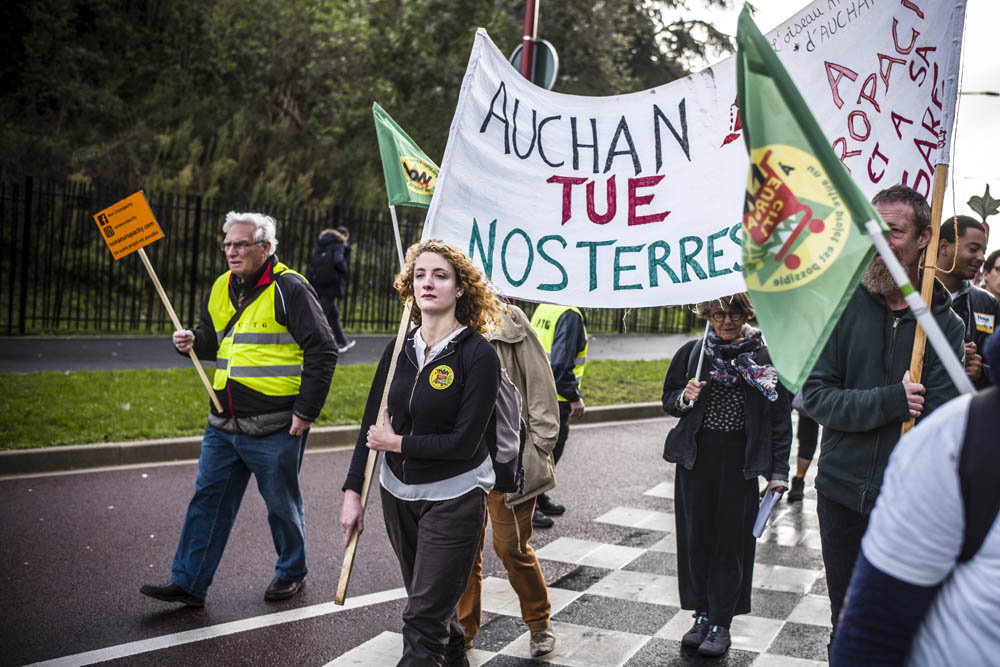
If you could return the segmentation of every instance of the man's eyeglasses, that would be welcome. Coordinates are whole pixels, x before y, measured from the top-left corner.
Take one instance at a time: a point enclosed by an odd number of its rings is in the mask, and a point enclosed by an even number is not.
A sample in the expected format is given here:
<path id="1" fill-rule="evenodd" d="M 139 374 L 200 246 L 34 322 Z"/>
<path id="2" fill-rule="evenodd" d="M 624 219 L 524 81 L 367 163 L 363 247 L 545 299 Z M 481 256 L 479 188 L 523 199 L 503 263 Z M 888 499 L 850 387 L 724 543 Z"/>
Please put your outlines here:
<path id="1" fill-rule="evenodd" d="M 714 312 L 710 314 L 711 320 L 717 323 L 722 323 L 728 314 L 732 322 L 740 322 L 746 320 L 746 313 L 739 310 L 725 312 L 721 311 Z"/>
<path id="2" fill-rule="evenodd" d="M 221 243 L 221 248 L 224 252 L 228 252 L 232 248 L 242 253 L 244 251 L 250 246 L 255 245 L 261 245 L 264 241 L 257 241 L 251 242 L 243 241 L 231 242 L 225 241 Z"/>

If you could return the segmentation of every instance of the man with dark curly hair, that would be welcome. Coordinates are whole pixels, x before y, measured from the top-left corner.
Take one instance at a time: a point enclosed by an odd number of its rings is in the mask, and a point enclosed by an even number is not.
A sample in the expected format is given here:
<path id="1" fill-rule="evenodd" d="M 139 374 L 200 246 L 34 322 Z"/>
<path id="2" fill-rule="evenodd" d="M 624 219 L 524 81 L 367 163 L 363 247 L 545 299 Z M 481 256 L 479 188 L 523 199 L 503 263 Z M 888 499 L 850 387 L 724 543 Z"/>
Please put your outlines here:
<path id="1" fill-rule="evenodd" d="M 953 311 L 962 319 L 965 329 L 965 372 L 976 388 L 984 388 L 990 385 L 988 370 L 983 368 L 982 350 L 986 340 L 993 333 L 1000 311 L 1000 306 L 988 292 L 975 286 L 972 282 L 982 266 L 987 242 L 986 229 L 980 222 L 969 216 L 957 215 L 942 221 L 936 275 L 951 294 Z"/>

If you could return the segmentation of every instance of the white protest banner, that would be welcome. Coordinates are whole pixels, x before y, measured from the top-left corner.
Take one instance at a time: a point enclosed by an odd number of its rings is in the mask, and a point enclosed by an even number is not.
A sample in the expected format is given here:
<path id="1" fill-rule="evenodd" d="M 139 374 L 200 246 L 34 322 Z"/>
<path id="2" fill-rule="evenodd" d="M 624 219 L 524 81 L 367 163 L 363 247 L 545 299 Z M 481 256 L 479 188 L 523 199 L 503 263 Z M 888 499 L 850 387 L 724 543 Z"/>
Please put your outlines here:
<path id="1" fill-rule="evenodd" d="M 696 74 L 650 90 L 612 97 L 581 97 L 550 92 L 523 80 L 480 28 L 476 36 L 422 238 L 443 238 L 466 251 L 505 295 L 529 300 L 590 307 L 635 307 L 691 303 L 744 290 L 739 249 L 749 163 L 736 107 L 735 59 L 729 58 Z M 844 164 L 867 196 L 896 183 L 906 183 L 929 197 L 934 166 L 948 160 L 957 88 L 965 3 L 922 0 L 818 0 L 766 35 Z"/>

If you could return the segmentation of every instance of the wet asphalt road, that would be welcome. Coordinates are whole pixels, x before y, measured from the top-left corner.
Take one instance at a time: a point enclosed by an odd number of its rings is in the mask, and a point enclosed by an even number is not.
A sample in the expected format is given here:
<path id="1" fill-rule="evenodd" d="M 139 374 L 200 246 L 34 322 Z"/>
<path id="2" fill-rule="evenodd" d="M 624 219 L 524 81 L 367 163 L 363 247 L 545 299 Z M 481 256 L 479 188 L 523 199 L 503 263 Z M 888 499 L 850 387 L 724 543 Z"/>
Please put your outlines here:
<path id="1" fill-rule="evenodd" d="M 189 366 L 191 362 L 188 356 L 177 354 L 167 337 L 54 337 L 0 337 L 0 372 L 107 370 L 142 368 L 177 368 Z M 678 334 L 651 335 L 633 334 L 618 335 L 604 334 L 592 334 L 590 342 L 589 359 L 660 359 L 672 357 L 678 348 L 693 336 Z M 357 346 L 339 357 L 338 364 L 376 363 L 389 340 L 390 336 L 356 336 Z"/>
<path id="2" fill-rule="evenodd" d="M 307 453 L 302 472 L 307 521 L 309 576 L 303 593 L 288 602 L 266 603 L 262 594 L 272 575 L 274 555 L 262 500 L 252 481 L 204 609 L 195 610 L 162 603 L 138 594 L 143 583 L 165 583 L 196 473 L 196 464 L 188 463 L 0 480 L 0 522 L 5 530 L 0 556 L 0 629 L 0 665 L 20 665 L 172 634 L 331 602 L 334 595 L 343 554 L 338 518 L 349 450 Z M 643 492 L 669 475 L 661 456 L 663 438 L 672 420 L 666 418 L 649 421 L 574 427 L 558 470 L 559 486 L 551 495 L 570 508 L 553 529 L 536 531 L 531 543 L 537 548 L 563 535 L 614 543 L 631 529 L 592 521 L 617 505 L 653 508 Z M 117 665 L 183 664 L 322 665 L 385 630 L 399 631 L 403 599 L 161 649 L 111 661 Z M 373 491 L 349 593 L 358 596 L 399 588 L 402 582 L 385 534 L 377 492 Z M 487 547 L 485 576 L 501 574 L 503 565 Z M 564 574 L 559 563 L 545 562 L 545 576 L 551 581 Z"/>

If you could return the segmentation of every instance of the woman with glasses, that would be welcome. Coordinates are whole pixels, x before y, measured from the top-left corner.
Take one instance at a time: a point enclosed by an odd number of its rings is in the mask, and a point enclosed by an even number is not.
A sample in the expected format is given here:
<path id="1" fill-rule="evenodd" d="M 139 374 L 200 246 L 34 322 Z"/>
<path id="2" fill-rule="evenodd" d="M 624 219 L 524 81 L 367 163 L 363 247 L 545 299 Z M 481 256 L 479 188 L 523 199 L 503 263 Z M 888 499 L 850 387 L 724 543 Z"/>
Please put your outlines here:
<path id="1" fill-rule="evenodd" d="M 755 546 L 752 530 L 759 502 L 758 475 L 769 481 L 768 491 L 779 494 L 787 487 L 791 433 L 789 394 L 779 382 L 759 330 L 746 323 L 755 313 L 746 293 L 696 305 L 696 312 L 710 321 L 705 337 L 685 343 L 671 361 L 664 383 L 662 402 L 665 411 L 681 419 L 667 435 L 663 457 L 675 465 L 675 508 L 677 551 L 677 570 L 682 608 L 694 611 L 695 623 L 682 639 L 682 645 L 707 656 L 721 656 L 731 644 L 729 627 L 735 615 L 749 613 Z M 700 375 L 696 376 L 700 356 L 704 354 Z"/>

